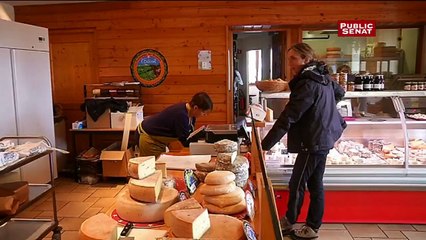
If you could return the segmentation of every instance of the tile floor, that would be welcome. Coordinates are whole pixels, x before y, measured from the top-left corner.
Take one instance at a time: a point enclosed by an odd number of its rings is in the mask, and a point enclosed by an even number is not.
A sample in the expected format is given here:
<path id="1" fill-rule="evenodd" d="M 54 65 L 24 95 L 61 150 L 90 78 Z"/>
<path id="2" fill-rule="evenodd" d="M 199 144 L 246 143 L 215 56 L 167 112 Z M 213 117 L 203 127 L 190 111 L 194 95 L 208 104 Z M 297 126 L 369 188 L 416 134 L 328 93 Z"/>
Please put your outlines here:
<path id="1" fill-rule="evenodd" d="M 117 180 L 113 180 L 107 183 L 100 183 L 93 185 L 81 185 L 68 178 L 59 178 L 57 181 L 56 193 L 59 221 L 63 229 L 62 240 L 77 240 L 79 227 L 85 219 L 100 212 L 110 214 L 114 208 L 115 198 L 124 188 L 126 183 L 125 179 Z M 408 225 L 386 224 L 325 224 L 321 227 L 319 240 L 379 240 L 388 239 L 399 240 L 403 239 L 414 240 L 426 240 L 426 225 Z M 32 218 L 44 218 L 53 216 L 51 194 L 41 199 L 37 202 L 18 215 L 19 217 Z M 45 239 L 52 239 L 50 233 Z"/>

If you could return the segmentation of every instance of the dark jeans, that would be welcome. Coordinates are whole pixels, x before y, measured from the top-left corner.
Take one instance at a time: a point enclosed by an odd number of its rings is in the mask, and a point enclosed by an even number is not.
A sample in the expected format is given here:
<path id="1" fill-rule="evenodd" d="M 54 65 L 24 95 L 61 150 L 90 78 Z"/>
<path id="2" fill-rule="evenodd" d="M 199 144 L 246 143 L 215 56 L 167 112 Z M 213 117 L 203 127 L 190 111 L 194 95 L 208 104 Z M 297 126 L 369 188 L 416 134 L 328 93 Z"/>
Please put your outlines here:
<path id="1" fill-rule="evenodd" d="M 324 199 L 323 178 L 328 150 L 324 151 L 312 152 L 303 151 L 299 152 L 295 162 L 289 184 L 289 195 L 288 208 L 286 214 L 287 220 L 292 224 L 296 223 L 296 221 L 300 213 L 301 208 L 303 204 L 305 189 L 305 185 L 307 184 L 310 195 L 310 203 L 306 223 L 310 227 L 314 229 L 319 229 L 321 225 L 324 211 Z"/>

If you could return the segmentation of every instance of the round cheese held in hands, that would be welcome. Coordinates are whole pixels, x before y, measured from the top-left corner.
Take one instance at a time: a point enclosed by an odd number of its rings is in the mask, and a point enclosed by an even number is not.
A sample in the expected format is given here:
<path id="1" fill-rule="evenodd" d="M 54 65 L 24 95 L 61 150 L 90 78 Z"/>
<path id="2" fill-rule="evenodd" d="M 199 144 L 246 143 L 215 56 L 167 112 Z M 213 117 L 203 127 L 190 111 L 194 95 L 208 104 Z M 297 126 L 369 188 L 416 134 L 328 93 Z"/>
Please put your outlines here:
<path id="1" fill-rule="evenodd" d="M 204 182 L 209 185 L 218 185 L 227 184 L 235 180 L 235 175 L 233 172 L 227 171 L 213 171 L 206 175 Z"/>

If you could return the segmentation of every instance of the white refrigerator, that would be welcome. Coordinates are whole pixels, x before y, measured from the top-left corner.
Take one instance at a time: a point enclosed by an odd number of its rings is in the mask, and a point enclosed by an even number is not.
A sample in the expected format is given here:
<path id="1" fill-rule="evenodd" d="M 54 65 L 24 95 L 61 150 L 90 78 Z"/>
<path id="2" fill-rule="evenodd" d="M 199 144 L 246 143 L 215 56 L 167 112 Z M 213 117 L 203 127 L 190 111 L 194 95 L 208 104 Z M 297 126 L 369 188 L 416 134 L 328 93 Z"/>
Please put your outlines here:
<path id="1" fill-rule="evenodd" d="M 5 136 L 46 136 L 53 145 L 55 142 L 50 65 L 49 56 L 48 29 L 10 21 L 0 20 L 0 137 Z M 46 183 L 50 181 L 50 168 L 48 155 L 22 167 L 19 171 L 15 171 L 16 178 L 34 183 Z M 56 178 L 56 159 L 54 159 L 54 169 Z M 30 140 L 23 140 L 19 143 L 22 143 Z"/>

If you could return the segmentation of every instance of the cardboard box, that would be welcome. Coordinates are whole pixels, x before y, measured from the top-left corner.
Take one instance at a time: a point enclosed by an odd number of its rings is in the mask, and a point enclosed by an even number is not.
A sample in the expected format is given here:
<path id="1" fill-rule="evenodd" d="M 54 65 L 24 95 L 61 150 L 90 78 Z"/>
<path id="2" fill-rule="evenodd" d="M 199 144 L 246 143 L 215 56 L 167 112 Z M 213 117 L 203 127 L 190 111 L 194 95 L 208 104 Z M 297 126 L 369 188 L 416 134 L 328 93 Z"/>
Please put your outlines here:
<path id="1" fill-rule="evenodd" d="M 98 121 L 94 121 L 88 113 L 86 109 L 86 112 L 87 128 L 98 129 L 107 129 L 111 128 L 111 114 L 110 109 L 108 109 L 96 120 Z"/>
<path id="2" fill-rule="evenodd" d="M 132 114 L 132 118 L 131 122 L 130 129 L 136 129 L 137 125 L 141 122 L 143 121 L 143 106 L 139 106 L 135 107 L 131 107 L 129 108 L 127 113 L 130 113 Z M 112 112 L 111 115 L 111 128 L 116 129 L 124 129 L 125 115 L 126 113 L 120 112 Z"/>
<path id="3" fill-rule="evenodd" d="M 101 151 L 100 160 L 102 160 L 103 174 L 104 177 L 128 177 L 128 163 L 129 159 L 134 157 L 134 154 L 131 148 L 124 151 L 120 150 L 121 146 L 119 142 L 115 142 Z"/>

